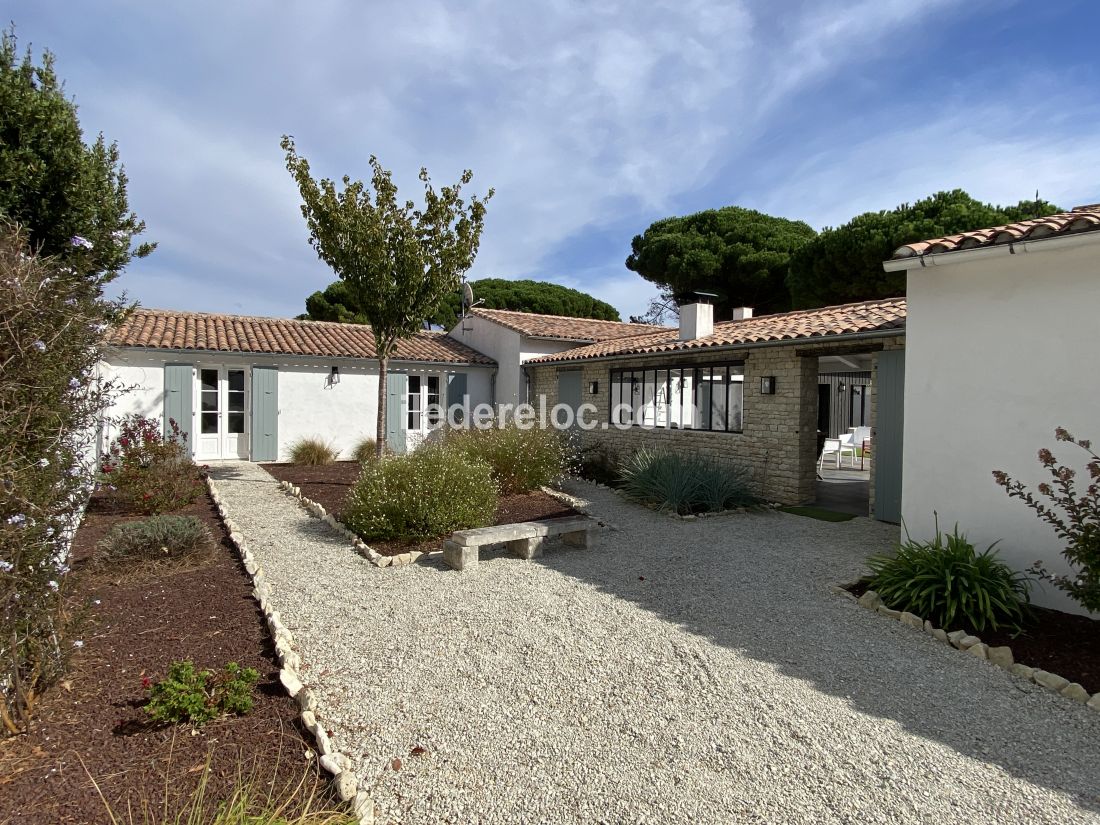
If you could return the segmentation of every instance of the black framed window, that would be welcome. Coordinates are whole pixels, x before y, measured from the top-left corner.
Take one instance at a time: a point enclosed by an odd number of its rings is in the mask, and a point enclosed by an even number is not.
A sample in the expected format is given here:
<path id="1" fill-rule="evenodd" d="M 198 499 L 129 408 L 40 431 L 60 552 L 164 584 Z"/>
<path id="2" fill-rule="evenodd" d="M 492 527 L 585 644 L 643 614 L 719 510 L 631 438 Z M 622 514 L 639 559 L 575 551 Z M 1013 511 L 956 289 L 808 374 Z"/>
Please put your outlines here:
<path id="1" fill-rule="evenodd" d="M 722 364 L 664 366 L 652 369 L 641 368 L 610 370 L 610 423 L 655 427 L 730 432 L 741 432 L 743 427 L 744 393 L 744 362 L 731 362 Z"/>

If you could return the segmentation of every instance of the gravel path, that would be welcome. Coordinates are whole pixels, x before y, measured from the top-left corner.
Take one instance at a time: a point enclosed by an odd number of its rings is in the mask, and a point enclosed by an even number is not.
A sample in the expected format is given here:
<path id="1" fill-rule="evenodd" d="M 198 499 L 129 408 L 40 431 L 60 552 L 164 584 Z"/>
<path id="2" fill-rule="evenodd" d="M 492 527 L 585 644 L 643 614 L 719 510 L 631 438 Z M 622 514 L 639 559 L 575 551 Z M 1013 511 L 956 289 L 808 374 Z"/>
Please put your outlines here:
<path id="1" fill-rule="evenodd" d="M 1100 715 L 852 604 L 828 585 L 857 577 L 866 554 L 888 547 L 897 529 L 861 518 L 837 525 L 784 514 L 742 514 L 682 523 L 627 504 L 608 490 L 577 484 L 572 491 L 590 500 L 594 513 L 620 528 L 600 534 L 590 551 L 555 545 L 534 563 L 485 552 L 479 570 L 460 574 L 429 563 L 394 569 L 374 569 L 277 489 L 274 480 L 256 465 L 224 465 L 213 470 L 219 492 L 275 588 L 273 600 L 311 667 L 304 673 L 337 747 L 351 756 L 380 810 L 379 822 L 1010 823 L 1100 823 Z"/>

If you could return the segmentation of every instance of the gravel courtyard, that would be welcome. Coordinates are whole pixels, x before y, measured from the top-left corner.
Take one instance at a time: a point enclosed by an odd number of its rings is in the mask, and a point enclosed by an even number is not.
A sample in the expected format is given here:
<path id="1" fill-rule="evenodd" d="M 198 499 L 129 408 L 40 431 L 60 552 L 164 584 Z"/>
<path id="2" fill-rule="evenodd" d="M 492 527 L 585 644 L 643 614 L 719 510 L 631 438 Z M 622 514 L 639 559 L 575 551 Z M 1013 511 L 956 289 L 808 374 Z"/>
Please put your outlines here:
<path id="1" fill-rule="evenodd" d="M 897 529 L 864 519 L 834 525 L 786 514 L 743 514 L 681 523 L 625 503 L 609 491 L 582 484 L 571 489 L 616 529 L 601 532 L 589 551 L 554 544 L 533 563 L 487 551 L 478 570 L 459 574 L 432 563 L 380 570 L 353 554 L 348 543 L 300 508 L 255 464 L 216 465 L 215 483 L 273 586 L 273 600 L 309 668 L 304 674 L 336 746 L 353 758 L 380 811 L 379 822 L 471 822 L 1100 823 L 1100 715 L 856 606 L 829 586 L 858 576 L 865 555 L 888 547 Z"/>

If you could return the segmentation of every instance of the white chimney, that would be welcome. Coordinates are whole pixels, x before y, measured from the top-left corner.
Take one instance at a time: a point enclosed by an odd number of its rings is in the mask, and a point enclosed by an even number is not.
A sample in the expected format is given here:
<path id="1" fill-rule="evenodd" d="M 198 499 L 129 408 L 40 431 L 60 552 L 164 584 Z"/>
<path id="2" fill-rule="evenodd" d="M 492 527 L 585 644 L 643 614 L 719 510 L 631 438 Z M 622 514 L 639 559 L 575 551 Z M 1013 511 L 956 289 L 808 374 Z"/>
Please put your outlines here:
<path id="1" fill-rule="evenodd" d="M 737 307 L 732 310 L 732 320 L 737 321 L 749 319 L 753 317 L 753 307 Z"/>
<path id="2" fill-rule="evenodd" d="M 714 330 L 713 307 L 710 303 L 694 303 L 680 307 L 679 312 L 680 323 L 679 340 L 694 340 L 712 335 Z"/>

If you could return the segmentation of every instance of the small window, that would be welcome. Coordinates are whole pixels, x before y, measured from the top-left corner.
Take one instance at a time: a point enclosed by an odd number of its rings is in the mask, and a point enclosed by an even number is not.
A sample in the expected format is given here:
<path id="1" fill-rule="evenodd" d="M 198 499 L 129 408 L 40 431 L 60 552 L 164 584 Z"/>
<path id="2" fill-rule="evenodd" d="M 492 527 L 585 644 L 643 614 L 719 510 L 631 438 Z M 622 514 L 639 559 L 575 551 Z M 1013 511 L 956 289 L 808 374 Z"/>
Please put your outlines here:
<path id="1" fill-rule="evenodd" d="M 429 375 L 426 379 L 427 392 L 426 399 L 426 417 L 429 428 L 437 427 L 441 420 L 440 379 L 439 375 Z"/>

